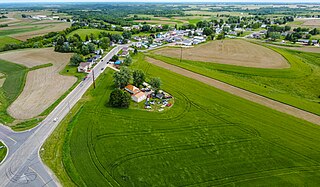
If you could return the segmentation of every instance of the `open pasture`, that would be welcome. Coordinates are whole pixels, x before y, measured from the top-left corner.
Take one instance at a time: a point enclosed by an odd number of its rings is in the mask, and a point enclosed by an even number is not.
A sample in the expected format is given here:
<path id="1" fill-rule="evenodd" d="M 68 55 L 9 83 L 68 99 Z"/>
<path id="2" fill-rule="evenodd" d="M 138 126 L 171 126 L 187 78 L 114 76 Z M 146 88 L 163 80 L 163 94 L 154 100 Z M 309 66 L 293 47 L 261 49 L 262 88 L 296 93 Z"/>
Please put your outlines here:
<path id="1" fill-rule="evenodd" d="M 75 77 L 62 76 L 58 73 L 67 65 L 72 54 L 63 54 L 54 52 L 52 48 L 45 48 L 43 49 L 32 49 L 9 52 L 4 53 L 0 54 L 0 59 L 10 60 L 12 62 L 26 66 L 30 68 L 42 65 L 51 63 L 53 66 L 37 69 L 29 72 L 27 76 L 25 86 L 22 92 L 16 100 L 9 106 L 8 111 L 11 116 L 17 119 L 27 119 L 35 117 L 39 115 L 50 106 L 72 86 L 76 81 Z"/>
<path id="2" fill-rule="evenodd" d="M 219 64 L 199 61 L 183 60 L 181 61 L 177 58 L 167 57 L 153 54 L 149 54 L 149 56 L 167 63 L 181 67 L 186 69 L 221 81 L 258 94 L 287 104 L 315 114 L 320 115 L 320 63 L 320 53 L 308 53 L 272 47 L 269 47 L 287 59 L 290 64 L 290 68 L 280 69 L 242 67 L 238 66 L 223 64 Z"/>
<path id="3" fill-rule="evenodd" d="M 182 59 L 197 61 L 210 62 L 225 64 L 230 64 L 240 66 L 252 67 L 261 68 L 288 68 L 289 66 L 285 58 L 284 58 L 279 54 L 267 48 L 241 40 L 225 40 L 221 41 L 215 41 L 200 45 L 190 48 L 182 48 Z M 181 52 L 181 48 L 165 48 L 154 51 L 154 53 L 175 58 L 180 58 Z"/>
<path id="4" fill-rule="evenodd" d="M 320 127 L 229 94 L 194 80 L 154 66 L 146 63 L 141 53 L 134 61 L 133 68 L 143 69 L 148 75 L 160 77 L 163 83 L 163 88 L 176 97 L 174 108 L 162 114 L 130 109 L 113 109 L 105 106 L 112 88 L 112 74 L 111 69 L 97 81 L 97 88 L 89 91 L 80 103 L 79 109 L 72 119 L 64 120 L 65 128 L 59 128 L 67 133 L 55 134 L 51 137 L 64 140 L 64 145 L 58 148 L 55 142 L 50 146 L 46 146 L 45 160 L 56 172 L 57 167 L 54 163 L 61 165 L 61 161 L 68 174 L 63 174 L 69 177 L 79 186 L 211 186 L 223 185 L 244 186 L 255 186 L 261 184 L 268 186 L 320 185 L 320 170 L 319 145 Z M 58 152 L 62 161 L 56 160 Z M 60 171 L 57 176 L 63 175 Z"/>
<path id="5" fill-rule="evenodd" d="M 74 34 L 78 34 L 81 38 L 83 40 L 85 40 L 87 34 L 89 37 L 92 33 L 95 37 L 98 37 L 101 32 L 105 32 L 113 34 L 122 34 L 122 32 L 118 31 L 110 31 L 98 29 L 80 29 L 76 30 L 67 35 L 68 37 L 74 35 Z"/>

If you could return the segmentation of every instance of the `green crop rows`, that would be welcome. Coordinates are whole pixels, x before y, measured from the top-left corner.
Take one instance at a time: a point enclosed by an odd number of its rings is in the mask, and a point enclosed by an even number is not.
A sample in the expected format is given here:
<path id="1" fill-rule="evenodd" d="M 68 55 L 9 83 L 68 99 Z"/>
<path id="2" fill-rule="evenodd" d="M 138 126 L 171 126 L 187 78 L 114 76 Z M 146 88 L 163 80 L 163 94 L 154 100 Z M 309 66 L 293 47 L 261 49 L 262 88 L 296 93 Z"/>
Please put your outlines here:
<path id="1" fill-rule="evenodd" d="M 320 127 L 224 92 L 194 80 L 157 67 L 145 62 L 143 54 L 134 57 L 134 63 L 132 68 L 143 69 L 149 77 L 154 76 L 160 77 L 163 83 L 163 89 L 175 96 L 175 104 L 173 108 L 163 113 L 128 109 L 115 109 L 104 106 L 113 87 L 112 82 L 113 71 L 109 70 L 98 79 L 96 89 L 90 89 L 73 112 L 50 138 L 51 148 L 47 143 L 44 154 L 45 162 L 57 173 L 63 184 L 70 184 L 71 181 L 79 186 L 214 186 L 219 185 L 256 186 L 262 184 L 266 186 L 320 186 Z M 57 168 L 49 158 L 60 158 L 54 163 L 63 163 L 66 173 Z M 58 144 L 52 139 L 59 139 Z"/>

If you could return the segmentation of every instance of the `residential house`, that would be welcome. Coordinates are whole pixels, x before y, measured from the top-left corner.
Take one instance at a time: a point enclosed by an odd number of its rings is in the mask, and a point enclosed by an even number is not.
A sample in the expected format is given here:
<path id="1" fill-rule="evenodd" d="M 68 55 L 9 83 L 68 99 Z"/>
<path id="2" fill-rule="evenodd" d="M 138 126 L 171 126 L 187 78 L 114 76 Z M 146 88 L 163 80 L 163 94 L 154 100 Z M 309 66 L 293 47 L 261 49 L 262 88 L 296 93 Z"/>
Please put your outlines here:
<path id="1" fill-rule="evenodd" d="M 87 62 L 81 62 L 78 67 L 78 69 L 77 67 L 78 72 L 88 72 L 91 67 L 92 67 L 91 63 Z"/>
<path id="2" fill-rule="evenodd" d="M 132 100 L 136 102 L 140 102 L 146 99 L 146 95 L 142 92 L 137 92 L 139 93 L 136 93 L 131 96 Z"/>

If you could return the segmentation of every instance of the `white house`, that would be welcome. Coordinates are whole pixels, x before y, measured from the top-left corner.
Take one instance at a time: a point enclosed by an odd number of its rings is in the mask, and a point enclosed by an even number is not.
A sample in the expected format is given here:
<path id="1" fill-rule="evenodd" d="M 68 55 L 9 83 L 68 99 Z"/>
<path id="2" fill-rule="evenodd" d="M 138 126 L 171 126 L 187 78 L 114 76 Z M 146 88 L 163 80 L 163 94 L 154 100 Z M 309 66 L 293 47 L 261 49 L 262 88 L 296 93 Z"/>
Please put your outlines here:
<path id="1" fill-rule="evenodd" d="M 90 62 L 81 62 L 78 67 L 78 72 L 88 72 L 88 71 L 91 67 L 92 66 Z"/>
<path id="2" fill-rule="evenodd" d="M 134 100 L 136 102 L 140 102 L 146 99 L 146 95 L 142 92 L 137 92 L 139 93 L 134 94 L 131 96 L 132 100 Z"/>

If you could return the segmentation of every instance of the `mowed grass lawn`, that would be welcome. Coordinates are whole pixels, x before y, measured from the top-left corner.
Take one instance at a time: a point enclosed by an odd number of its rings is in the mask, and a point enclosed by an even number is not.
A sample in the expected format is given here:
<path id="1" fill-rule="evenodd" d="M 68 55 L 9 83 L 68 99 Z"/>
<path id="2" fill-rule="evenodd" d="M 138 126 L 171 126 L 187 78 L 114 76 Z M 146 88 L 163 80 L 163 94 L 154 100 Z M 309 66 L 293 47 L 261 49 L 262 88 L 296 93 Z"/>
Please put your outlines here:
<path id="1" fill-rule="evenodd" d="M 296 107 L 313 113 L 319 115 L 320 115 L 320 54 L 314 53 L 309 53 L 271 47 L 270 48 L 284 56 L 290 64 L 290 68 L 280 69 L 272 69 L 254 68 L 206 62 L 185 60 L 180 61 L 180 59 L 158 55 L 153 53 L 147 54 L 151 57 L 173 65 L 175 65 L 200 74 L 213 78 L 258 94 Z"/>
<path id="2" fill-rule="evenodd" d="M 7 149 L 4 144 L 0 141 L 0 148 L 1 146 L 0 151 L 0 164 L 2 161 L 5 157 L 7 153 Z"/>
<path id="3" fill-rule="evenodd" d="M 19 40 L 15 39 L 8 36 L 0 36 L 0 42 L 1 40 L 0 44 L 0 48 L 4 47 L 6 44 L 16 44 L 22 42 Z"/>
<path id="4" fill-rule="evenodd" d="M 68 37 L 71 36 L 75 34 L 79 34 L 82 40 L 85 40 L 86 35 L 87 35 L 90 37 L 91 33 L 92 34 L 96 37 L 98 37 L 101 32 L 106 32 L 112 34 L 122 34 L 122 32 L 118 31 L 110 31 L 98 29 L 80 29 L 76 30 L 67 35 Z"/>
<path id="5" fill-rule="evenodd" d="M 175 96 L 175 103 L 173 108 L 163 113 L 129 109 L 118 109 L 106 107 L 113 85 L 112 70 L 108 69 L 97 81 L 97 88 L 89 90 L 72 113 L 58 128 L 46 143 L 42 157 L 58 176 L 63 184 L 68 186 L 72 185 L 72 181 L 78 186 L 212 186 L 220 185 L 236 186 L 257 186 L 261 185 L 270 186 L 320 186 L 320 127 L 224 92 L 194 80 L 155 66 L 145 62 L 143 54 L 134 57 L 133 68 L 145 71 L 148 77 L 160 77 L 163 84 L 163 89 Z M 62 166 L 66 169 L 67 173 L 63 172 Z"/>
<path id="6" fill-rule="evenodd" d="M 0 123 L 6 123 L 11 122 L 14 120 L 7 113 L 6 109 L 19 95 L 22 91 L 25 83 L 26 75 L 29 69 L 24 66 L 2 60 L 0 60 L 0 73 L 4 74 L 6 79 L 1 88 L 0 86 Z"/>

